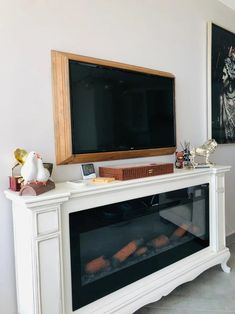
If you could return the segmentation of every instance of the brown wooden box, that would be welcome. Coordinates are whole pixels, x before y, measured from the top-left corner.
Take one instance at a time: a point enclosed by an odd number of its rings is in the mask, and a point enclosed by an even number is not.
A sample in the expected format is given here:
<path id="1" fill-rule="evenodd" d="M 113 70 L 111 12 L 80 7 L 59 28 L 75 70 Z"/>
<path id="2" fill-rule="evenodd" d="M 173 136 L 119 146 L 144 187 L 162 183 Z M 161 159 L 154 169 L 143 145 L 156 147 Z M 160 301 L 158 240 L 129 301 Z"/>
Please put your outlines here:
<path id="1" fill-rule="evenodd" d="M 99 167 L 99 175 L 102 177 L 113 177 L 117 180 L 126 180 L 152 176 L 165 174 L 170 173 L 174 171 L 173 163 L 153 163 L 151 164 L 128 165 L 124 165 L 105 167 Z"/>

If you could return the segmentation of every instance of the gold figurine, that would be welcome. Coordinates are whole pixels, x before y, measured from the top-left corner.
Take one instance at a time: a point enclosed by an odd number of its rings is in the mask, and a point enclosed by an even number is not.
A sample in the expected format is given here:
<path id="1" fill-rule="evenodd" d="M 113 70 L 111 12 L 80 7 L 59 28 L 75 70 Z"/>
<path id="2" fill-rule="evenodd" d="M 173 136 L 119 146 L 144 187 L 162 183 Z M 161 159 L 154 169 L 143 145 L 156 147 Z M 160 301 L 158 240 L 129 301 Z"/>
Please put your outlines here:
<path id="1" fill-rule="evenodd" d="M 14 171 L 17 166 L 21 166 L 25 163 L 28 153 L 23 149 L 17 148 L 14 152 L 14 156 L 17 162 L 13 167 L 11 176 L 9 178 L 9 186 L 11 190 L 16 191 L 20 191 L 23 180 L 22 175 L 21 177 L 20 173 L 17 175 L 13 173 L 15 172 L 19 172 L 19 168 L 17 171 Z"/>

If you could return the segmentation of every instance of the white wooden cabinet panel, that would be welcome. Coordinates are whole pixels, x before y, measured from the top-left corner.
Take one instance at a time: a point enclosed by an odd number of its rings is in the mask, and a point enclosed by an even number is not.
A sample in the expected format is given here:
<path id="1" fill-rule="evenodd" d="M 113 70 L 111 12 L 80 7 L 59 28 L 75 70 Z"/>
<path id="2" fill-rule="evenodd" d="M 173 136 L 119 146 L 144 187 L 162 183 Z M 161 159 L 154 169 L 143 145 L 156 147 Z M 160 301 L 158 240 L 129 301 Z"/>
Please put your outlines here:
<path id="1" fill-rule="evenodd" d="M 49 233 L 58 232 L 59 228 L 59 223 L 58 212 L 55 208 L 55 210 L 51 210 L 43 212 L 36 213 L 37 217 L 36 218 L 37 232 L 37 236 L 41 236 Z"/>
<path id="2" fill-rule="evenodd" d="M 39 313 L 48 314 L 61 314 L 61 291 L 60 274 L 59 237 L 52 237 L 37 242 L 37 268 L 38 272 L 39 296 Z M 50 263 L 47 261 L 50 260 Z"/>

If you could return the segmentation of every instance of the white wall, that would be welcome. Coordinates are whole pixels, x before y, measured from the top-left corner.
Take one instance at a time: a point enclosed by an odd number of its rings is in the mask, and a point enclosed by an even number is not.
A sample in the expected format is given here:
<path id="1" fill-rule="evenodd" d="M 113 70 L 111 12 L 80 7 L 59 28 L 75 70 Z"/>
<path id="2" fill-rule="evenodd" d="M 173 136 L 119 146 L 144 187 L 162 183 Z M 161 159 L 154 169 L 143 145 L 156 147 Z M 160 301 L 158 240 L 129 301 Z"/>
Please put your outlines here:
<path id="1" fill-rule="evenodd" d="M 70 0 L 34 0 L 9 0 L 0 2 L 0 70 L 0 154 L 1 158 L 0 179 L 0 314 L 16 314 L 12 220 L 10 204 L 4 197 L 2 191 L 8 187 L 8 180 L 13 164 L 13 152 L 15 148 L 22 147 L 29 151 L 34 149 L 43 154 L 44 161 L 51 162 L 55 161 L 51 87 L 51 66 L 50 53 L 51 49 L 76 53 L 171 72 L 176 76 L 176 94 L 177 136 L 178 142 L 188 140 L 195 145 L 202 144 L 206 138 L 206 63 L 207 21 L 212 20 L 216 23 L 235 32 L 235 13 L 215 0 Z M 235 199 L 233 191 L 235 169 L 227 177 L 227 206 L 226 210 L 227 226 L 227 234 L 235 231 L 235 212 L 233 206 Z M 218 163 L 234 165 L 235 145 L 226 145 L 218 148 L 214 157 Z M 54 173 L 55 181 L 76 178 L 80 173 L 78 165 L 56 167 Z"/>
<path id="2" fill-rule="evenodd" d="M 230 8 L 234 10 L 235 10 L 235 4 L 234 0 L 218 0 Z"/>

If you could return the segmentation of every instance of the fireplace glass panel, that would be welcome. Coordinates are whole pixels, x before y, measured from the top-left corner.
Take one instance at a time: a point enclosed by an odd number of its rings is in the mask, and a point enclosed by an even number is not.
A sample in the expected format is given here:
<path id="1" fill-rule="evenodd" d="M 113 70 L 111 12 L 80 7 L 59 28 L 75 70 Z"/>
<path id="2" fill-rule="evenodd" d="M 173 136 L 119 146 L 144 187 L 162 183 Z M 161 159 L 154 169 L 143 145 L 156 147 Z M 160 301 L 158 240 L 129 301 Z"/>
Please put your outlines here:
<path id="1" fill-rule="evenodd" d="M 72 295 L 73 311 L 99 298 L 177 261 L 204 248 L 209 245 L 209 184 L 204 184 L 183 189 L 144 197 L 76 212 L 69 215 L 70 227 L 70 237 L 72 288 Z"/>

